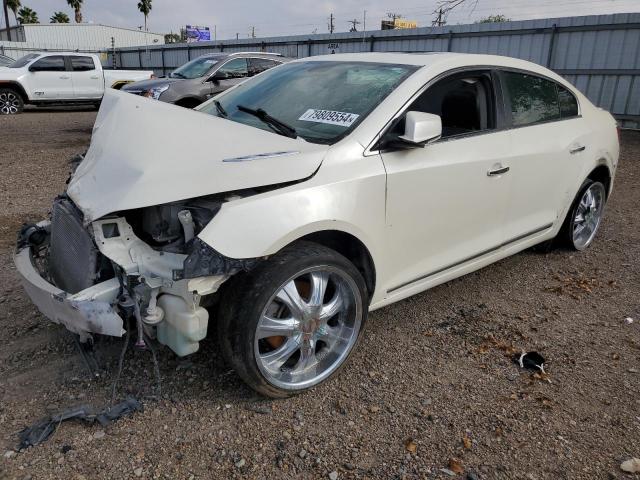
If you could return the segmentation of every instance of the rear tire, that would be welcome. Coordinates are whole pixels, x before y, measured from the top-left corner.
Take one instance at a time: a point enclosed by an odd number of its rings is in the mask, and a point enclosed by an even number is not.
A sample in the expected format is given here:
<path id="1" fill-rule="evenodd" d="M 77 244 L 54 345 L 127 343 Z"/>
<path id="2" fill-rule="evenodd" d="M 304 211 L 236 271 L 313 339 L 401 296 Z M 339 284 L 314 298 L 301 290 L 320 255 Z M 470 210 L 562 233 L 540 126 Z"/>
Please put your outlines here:
<path id="1" fill-rule="evenodd" d="M 9 88 L 0 88 L 0 115 L 12 115 L 22 113 L 24 109 L 24 101 L 22 97 L 16 90 Z"/>
<path id="2" fill-rule="evenodd" d="M 580 251 L 584 250 L 590 246 L 594 239 L 600 226 L 606 202 L 606 187 L 600 182 L 587 179 L 582 185 L 569 211 L 559 234 L 559 240 L 568 247 L 574 250 Z"/>
<path id="3" fill-rule="evenodd" d="M 224 358 L 251 388 L 268 397 L 283 398 L 303 392 L 325 382 L 343 368 L 358 343 L 367 318 L 368 294 L 362 275 L 350 261 L 335 251 L 311 242 L 299 242 L 286 248 L 248 273 L 238 275 L 232 279 L 224 292 L 218 311 L 218 337 Z"/>

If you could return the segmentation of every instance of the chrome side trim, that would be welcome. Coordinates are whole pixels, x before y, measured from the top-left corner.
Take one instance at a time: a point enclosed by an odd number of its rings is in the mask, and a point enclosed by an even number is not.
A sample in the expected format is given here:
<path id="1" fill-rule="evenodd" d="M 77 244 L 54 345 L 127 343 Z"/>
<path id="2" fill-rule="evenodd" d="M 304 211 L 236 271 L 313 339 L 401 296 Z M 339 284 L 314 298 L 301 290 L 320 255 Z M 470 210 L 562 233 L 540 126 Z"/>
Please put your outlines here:
<path id="1" fill-rule="evenodd" d="M 280 152 L 274 152 L 258 154 L 239 157 L 236 157 L 224 159 L 221 161 L 225 163 L 230 163 L 250 161 L 270 158 L 286 156 L 295 155 L 301 153 L 298 151 L 284 151 Z"/>
<path id="2" fill-rule="evenodd" d="M 485 250 L 459 261 L 431 272 L 387 290 L 387 295 L 398 290 L 433 276 L 454 268 L 481 257 L 499 250 L 510 245 L 526 238 L 542 232 L 553 227 L 553 223 L 551 223 L 511 239 L 495 247 Z"/>

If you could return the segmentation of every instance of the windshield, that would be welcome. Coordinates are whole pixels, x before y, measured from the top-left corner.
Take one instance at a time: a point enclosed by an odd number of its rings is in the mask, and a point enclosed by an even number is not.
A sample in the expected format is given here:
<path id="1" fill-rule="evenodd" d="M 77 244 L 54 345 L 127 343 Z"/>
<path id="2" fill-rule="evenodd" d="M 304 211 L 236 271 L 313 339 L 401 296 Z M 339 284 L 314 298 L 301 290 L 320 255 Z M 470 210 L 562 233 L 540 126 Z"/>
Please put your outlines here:
<path id="1" fill-rule="evenodd" d="M 193 60 L 183 65 L 170 73 L 169 77 L 173 78 L 192 79 L 202 77 L 215 65 L 224 57 L 222 56 L 204 56 Z"/>
<path id="2" fill-rule="evenodd" d="M 381 63 L 325 61 L 293 62 L 276 67 L 250 79 L 237 87 L 218 97 L 219 104 L 208 102 L 198 109 L 203 112 L 266 130 L 273 130 L 268 124 L 245 110 L 249 109 L 262 109 L 271 116 L 293 128 L 299 136 L 310 142 L 331 144 L 343 137 L 368 115 L 374 108 L 406 78 L 418 68 L 413 66 Z"/>
<path id="3" fill-rule="evenodd" d="M 20 58 L 9 65 L 8 64 L 8 68 L 20 68 L 25 66 L 31 61 L 40 56 L 39 54 L 29 54 Z"/>

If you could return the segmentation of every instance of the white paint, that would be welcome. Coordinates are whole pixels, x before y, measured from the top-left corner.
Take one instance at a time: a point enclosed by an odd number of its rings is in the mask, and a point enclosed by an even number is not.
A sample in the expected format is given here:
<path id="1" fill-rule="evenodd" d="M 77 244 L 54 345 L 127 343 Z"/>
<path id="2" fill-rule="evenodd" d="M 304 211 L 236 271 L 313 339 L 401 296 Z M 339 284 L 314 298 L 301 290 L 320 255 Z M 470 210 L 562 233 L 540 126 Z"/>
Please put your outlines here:
<path id="1" fill-rule="evenodd" d="M 95 124 L 90 148 L 68 187 L 68 193 L 85 215 L 85 221 L 92 221 L 110 213 L 126 209 L 137 208 L 218 193 L 302 179 L 312 175 L 321 163 L 328 147 L 286 137 L 177 106 L 110 89 L 105 96 Z M 274 152 L 292 152 L 292 154 L 251 161 L 230 162 L 229 159 L 254 156 Z"/>
<path id="2" fill-rule="evenodd" d="M 587 98 L 561 77 L 541 66 L 521 60 L 490 55 L 438 54 L 418 55 L 373 53 L 320 56 L 301 61 L 363 61 L 412 64 L 423 66 L 391 94 L 344 139 L 330 147 L 317 173 L 307 181 L 281 189 L 227 203 L 199 236 L 219 252 L 233 258 L 259 257 L 272 254 L 304 235 L 323 230 L 339 230 L 354 235 L 369 249 L 376 267 L 376 287 L 370 309 L 378 308 L 480 268 L 556 235 L 575 195 L 587 175 L 599 164 L 605 164 L 615 176 L 619 148 L 614 119 L 608 113 L 594 107 Z M 460 67 L 499 66 L 528 70 L 548 77 L 569 89 L 579 100 L 582 118 L 435 142 L 422 148 L 383 154 L 370 150 L 382 129 L 429 82 L 440 75 Z M 490 178 L 486 172 L 497 164 L 511 167 L 505 175 Z M 587 148 L 579 155 L 568 155 L 569 146 L 582 141 Z M 550 228 L 523 238 L 517 238 L 551 223 Z M 432 273 L 460 262 L 460 264 L 438 273 Z"/>
<path id="3" fill-rule="evenodd" d="M 205 114 L 119 92 L 107 92 L 98 116 L 89 152 L 70 183 L 68 193 L 95 228 L 98 219 L 110 213 L 218 193 L 297 180 L 302 180 L 286 187 L 227 201 L 208 225 L 198 234 L 200 239 L 230 258 L 253 258 L 271 255 L 305 235 L 334 229 L 356 236 L 369 250 L 375 266 L 376 284 L 370 309 L 376 309 L 482 267 L 556 235 L 582 182 L 597 165 L 606 165 L 614 176 L 619 153 L 615 122 L 609 114 L 597 108 L 567 82 L 547 69 L 524 61 L 495 56 L 450 54 L 430 55 L 362 54 L 322 57 L 311 60 L 372 61 L 415 64 L 422 67 L 391 94 L 347 136 L 332 146 L 312 144 Z M 548 76 L 572 91 L 579 101 L 581 117 L 532 126 L 435 141 L 422 148 L 378 152 L 373 149 L 379 134 L 433 79 L 462 67 L 481 68 L 491 66 L 518 68 Z M 156 275 L 169 276 L 153 266 L 153 254 L 136 242 L 127 254 L 127 244 L 98 245 L 102 252 L 132 272 L 151 271 Z M 171 341 L 178 350 L 196 348 L 197 338 L 206 322 L 190 312 L 197 334 L 189 340 L 181 337 Z M 190 304 L 186 280 L 161 287 L 196 308 L 196 296 Z M 202 292 L 217 289 L 223 278 L 209 278 L 202 286 Z M 490 177 L 486 173 L 500 167 L 510 167 L 507 173 Z M 586 146 L 579 154 L 567 153 L 578 144 Z M 223 161 L 245 157 L 249 161 L 227 162 Z M 273 152 L 294 152 L 284 156 L 273 156 Z"/>

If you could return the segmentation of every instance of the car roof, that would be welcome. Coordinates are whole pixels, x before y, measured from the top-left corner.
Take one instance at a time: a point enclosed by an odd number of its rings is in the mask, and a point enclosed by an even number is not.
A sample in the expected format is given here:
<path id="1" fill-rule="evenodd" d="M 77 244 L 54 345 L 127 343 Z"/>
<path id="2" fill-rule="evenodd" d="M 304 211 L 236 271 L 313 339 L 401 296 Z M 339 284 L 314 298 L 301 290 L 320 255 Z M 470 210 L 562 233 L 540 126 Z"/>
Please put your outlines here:
<path id="1" fill-rule="evenodd" d="M 283 58 L 283 55 L 279 53 L 265 52 L 254 52 L 244 51 L 242 52 L 231 52 L 227 53 L 223 52 L 211 53 L 204 54 L 199 57 L 215 58 L 235 56 L 244 56 L 242 55 L 251 56 L 263 56 L 269 58 Z"/>
<path id="2" fill-rule="evenodd" d="M 560 77 L 545 67 L 535 63 L 511 57 L 495 55 L 459 53 L 447 52 L 428 52 L 418 53 L 396 52 L 372 52 L 370 53 L 356 53 L 334 54 L 300 58 L 293 62 L 314 61 L 365 62 L 416 66 L 421 67 L 433 67 L 444 66 L 448 68 L 469 67 L 500 67 L 524 70 L 556 78 Z"/>
<path id="3" fill-rule="evenodd" d="M 34 54 L 42 56 L 96 56 L 96 54 L 94 53 L 70 52 L 62 51 L 56 52 L 58 51 L 45 51 L 43 52 L 33 52 Z"/>
<path id="4" fill-rule="evenodd" d="M 417 52 L 413 53 L 405 52 L 372 52 L 370 53 L 359 53 L 331 54 L 309 57 L 298 59 L 298 61 L 333 61 L 356 62 L 372 62 L 379 63 L 400 64 L 418 66 L 432 66 L 441 63 L 457 63 L 471 65 L 492 65 L 518 68 L 525 64 L 531 66 L 540 67 L 539 65 L 515 58 L 495 55 L 459 53 L 447 52 Z"/>

